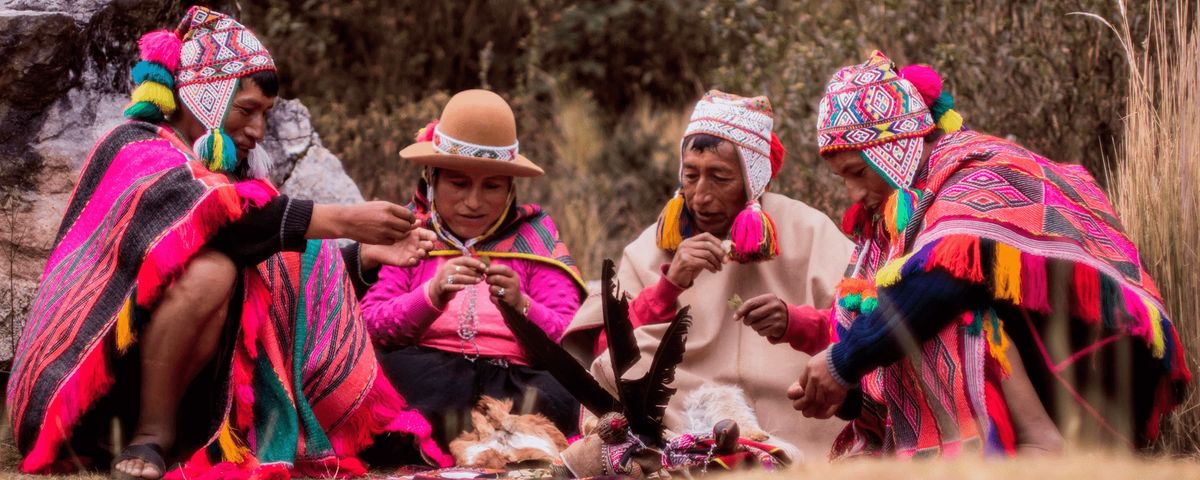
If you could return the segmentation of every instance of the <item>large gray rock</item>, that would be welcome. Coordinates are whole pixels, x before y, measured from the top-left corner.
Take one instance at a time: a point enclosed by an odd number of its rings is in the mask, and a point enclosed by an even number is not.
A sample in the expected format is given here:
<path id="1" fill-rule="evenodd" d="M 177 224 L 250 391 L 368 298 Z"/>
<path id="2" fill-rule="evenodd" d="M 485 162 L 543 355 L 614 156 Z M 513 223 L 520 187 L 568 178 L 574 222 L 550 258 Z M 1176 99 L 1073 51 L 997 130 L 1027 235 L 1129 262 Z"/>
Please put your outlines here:
<path id="1" fill-rule="evenodd" d="M 136 39 L 144 32 L 173 24 L 187 7 L 177 0 L 0 0 L 0 360 L 10 358 L 65 208 L 82 166 L 93 145 L 103 134 L 123 121 L 121 113 L 130 94 L 129 69 L 137 59 Z M 287 194 L 323 202 L 362 202 L 362 196 L 335 156 L 321 145 L 307 109 L 298 100 L 279 100 L 268 121 L 269 128 L 263 145 L 274 162 L 271 178 Z"/>

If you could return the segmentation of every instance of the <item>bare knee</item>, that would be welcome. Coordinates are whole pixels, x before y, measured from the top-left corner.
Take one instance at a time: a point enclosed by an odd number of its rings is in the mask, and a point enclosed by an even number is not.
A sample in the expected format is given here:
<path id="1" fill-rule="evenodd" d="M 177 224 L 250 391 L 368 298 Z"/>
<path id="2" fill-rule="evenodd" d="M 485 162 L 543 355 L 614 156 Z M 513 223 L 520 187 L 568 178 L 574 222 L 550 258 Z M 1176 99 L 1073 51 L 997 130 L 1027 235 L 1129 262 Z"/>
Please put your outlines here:
<path id="1" fill-rule="evenodd" d="M 176 310 L 181 307 L 196 315 L 208 317 L 217 312 L 227 304 L 237 278 L 238 270 L 233 261 L 222 253 L 206 248 L 197 253 L 189 262 L 182 273 L 166 290 L 160 308 L 166 307 L 171 310 Z"/>

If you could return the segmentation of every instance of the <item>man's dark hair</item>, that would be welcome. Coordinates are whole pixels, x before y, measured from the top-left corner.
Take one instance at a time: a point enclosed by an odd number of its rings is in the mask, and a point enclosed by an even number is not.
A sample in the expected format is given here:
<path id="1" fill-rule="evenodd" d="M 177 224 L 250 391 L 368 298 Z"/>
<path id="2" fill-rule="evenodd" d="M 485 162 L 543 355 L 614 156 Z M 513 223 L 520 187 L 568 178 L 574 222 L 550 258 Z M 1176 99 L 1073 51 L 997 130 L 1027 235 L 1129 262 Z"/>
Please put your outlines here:
<path id="1" fill-rule="evenodd" d="M 279 80 L 275 71 L 268 70 L 256 72 L 246 77 L 255 83 L 267 97 L 277 97 L 279 89 Z"/>
<path id="2" fill-rule="evenodd" d="M 685 150 L 690 150 L 700 153 L 710 151 L 717 153 L 717 148 L 727 140 L 709 134 L 699 133 L 686 137 L 685 142 Z"/>

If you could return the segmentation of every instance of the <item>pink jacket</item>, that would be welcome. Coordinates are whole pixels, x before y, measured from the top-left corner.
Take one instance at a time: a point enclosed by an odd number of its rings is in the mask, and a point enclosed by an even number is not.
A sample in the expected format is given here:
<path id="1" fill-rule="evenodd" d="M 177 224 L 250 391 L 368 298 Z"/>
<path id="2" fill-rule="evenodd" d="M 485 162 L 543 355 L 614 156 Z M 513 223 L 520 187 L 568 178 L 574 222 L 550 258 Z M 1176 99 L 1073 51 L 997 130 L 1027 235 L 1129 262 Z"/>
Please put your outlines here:
<path id="1" fill-rule="evenodd" d="M 375 344 L 385 349 L 417 345 L 461 354 L 464 344 L 458 335 L 459 315 L 466 306 L 467 291 L 460 292 L 441 310 L 435 308 L 428 294 L 428 284 L 438 270 L 450 257 L 428 258 L 414 267 L 404 268 L 386 266 L 381 269 L 378 280 L 369 290 L 361 302 L 364 321 Z M 543 329 L 552 339 L 559 340 L 581 303 L 579 290 L 571 276 L 557 267 L 531 260 L 495 258 L 492 263 L 510 266 L 517 274 L 521 283 L 521 290 L 530 300 L 528 318 Z M 487 283 L 477 284 L 475 314 L 478 324 L 475 340 L 481 356 L 491 358 L 502 358 L 518 364 L 527 364 L 523 351 L 504 323 L 496 306 L 491 302 Z M 466 343 L 467 353 L 474 353 L 472 347 Z"/>

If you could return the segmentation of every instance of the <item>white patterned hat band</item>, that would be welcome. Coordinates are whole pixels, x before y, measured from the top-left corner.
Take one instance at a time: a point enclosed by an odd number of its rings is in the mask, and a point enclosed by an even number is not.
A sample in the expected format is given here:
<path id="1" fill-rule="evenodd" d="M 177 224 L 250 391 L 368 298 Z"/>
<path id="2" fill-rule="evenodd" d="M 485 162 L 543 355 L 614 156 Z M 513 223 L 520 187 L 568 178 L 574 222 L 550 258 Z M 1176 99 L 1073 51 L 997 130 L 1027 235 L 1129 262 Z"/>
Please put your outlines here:
<path id="1" fill-rule="evenodd" d="M 481 145 L 457 139 L 441 131 L 440 125 L 434 127 L 432 143 L 434 150 L 442 154 L 455 155 L 498 160 L 511 162 L 518 158 L 519 141 L 507 146 L 495 146 Z"/>

